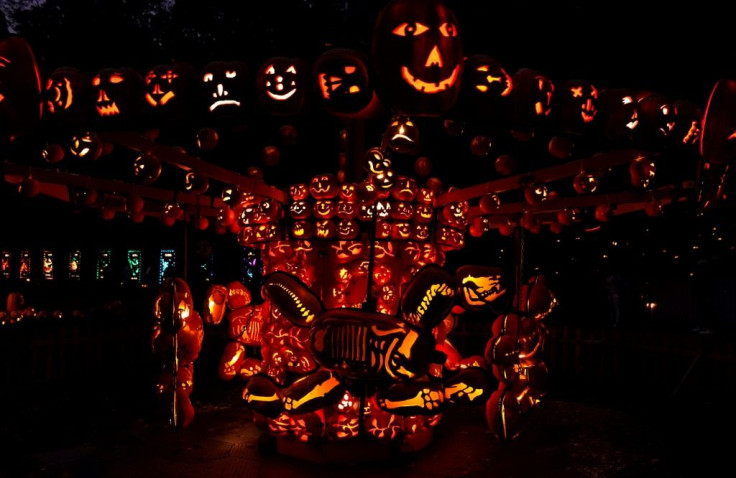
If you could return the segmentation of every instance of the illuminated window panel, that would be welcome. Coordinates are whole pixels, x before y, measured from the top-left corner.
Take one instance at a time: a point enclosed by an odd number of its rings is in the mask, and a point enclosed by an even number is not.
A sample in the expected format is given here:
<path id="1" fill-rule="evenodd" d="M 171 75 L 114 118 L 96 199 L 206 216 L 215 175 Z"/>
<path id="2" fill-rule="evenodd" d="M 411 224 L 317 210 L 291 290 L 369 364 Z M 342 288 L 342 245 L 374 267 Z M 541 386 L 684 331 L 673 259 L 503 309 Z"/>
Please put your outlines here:
<path id="1" fill-rule="evenodd" d="M 99 252 L 97 260 L 96 279 L 100 281 L 108 279 L 111 273 L 112 255 L 111 250 L 103 250 Z"/>
<path id="2" fill-rule="evenodd" d="M 71 252 L 70 251 L 69 264 L 69 279 L 76 280 L 81 280 L 81 250 L 76 250 Z"/>
<path id="3" fill-rule="evenodd" d="M 166 249 L 160 251 L 159 266 L 159 283 L 163 283 L 164 275 L 169 267 L 174 268 L 176 267 L 176 254 L 174 250 Z"/>
<path id="4" fill-rule="evenodd" d="M 31 278 L 31 255 L 29 250 L 20 251 L 19 279 L 25 281 L 30 282 Z"/>
<path id="5" fill-rule="evenodd" d="M 7 251 L 3 251 L 0 255 L 0 276 L 5 279 L 10 279 L 11 273 L 11 254 Z"/>
<path id="6" fill-rule="evenodd" d="M 142 255 L 140 250 L 127 250 L 127 257 L 128 275 L 127 279 L 132 282 L 140 283 L 142 279 Z"/>
<path id="7" fill-rule="evenodd" d="M 243 247 L 242 268 L 243 272 L 242 281 L 245 284 L 253 284 L 261 281 L 262 277 L 262 268 L 263 266 L 259 249 L 247 247 Z"/>
<path id="8" fill-rule="evenodd" d="M 53 280 L 55 272 L 55 263 L 54 252 L 45 249 L 42 253 L 42 273 L 45 280 Z"/>
<path id="9" fill-rule="evenodd" d="M 206 257 L 200 262 L 199 267 L 202 279 L 206 282 L 211 282 L 214 276 L 213 259 L 213 255 L 211 254 Z"/>

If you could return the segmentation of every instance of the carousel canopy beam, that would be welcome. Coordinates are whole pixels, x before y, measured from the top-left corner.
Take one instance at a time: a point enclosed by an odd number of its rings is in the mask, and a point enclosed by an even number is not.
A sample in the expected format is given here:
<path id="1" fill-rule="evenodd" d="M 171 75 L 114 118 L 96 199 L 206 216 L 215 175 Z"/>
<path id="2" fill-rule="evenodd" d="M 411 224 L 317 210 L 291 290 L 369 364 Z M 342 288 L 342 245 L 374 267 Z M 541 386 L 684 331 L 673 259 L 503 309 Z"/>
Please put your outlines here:
<path id="1" fill-rule="evenodd" d="M 139 134 L 130 132 L 99 132 L 98 137 L 104 141 L 121 145 L 138 152 L 149 152 L 161 160 L 187 171 L 194 170 L 206 177 L 239 187 L 242 191 L 270 198 L 285 204 L 288 200 L 287 193 L 275 187 L 267 185 L 263 181 L 244 176 L 225 168 L 207 162 L 181 151 L 165 145 L 158 144 Z"/>
<path id="2" fill-rule="evenodd" d="M 434 207 L 441 207 L 451 203 L 459 202 L 481 197 L 490 193 L 497 194 L 528 186 L 534 183 L 546 183 L 574 176 L 584 171 L 594 174 L 600 174 L 613 167 L 631 163 L 637 157 L 652 155 L 652 153 L 633 149 L 628 149 L 599 153 L 586 158 L 571 161 L 567 163 L 503 178 L 480 184 L 447 192 L 437 197 L 434 203 Z"/>

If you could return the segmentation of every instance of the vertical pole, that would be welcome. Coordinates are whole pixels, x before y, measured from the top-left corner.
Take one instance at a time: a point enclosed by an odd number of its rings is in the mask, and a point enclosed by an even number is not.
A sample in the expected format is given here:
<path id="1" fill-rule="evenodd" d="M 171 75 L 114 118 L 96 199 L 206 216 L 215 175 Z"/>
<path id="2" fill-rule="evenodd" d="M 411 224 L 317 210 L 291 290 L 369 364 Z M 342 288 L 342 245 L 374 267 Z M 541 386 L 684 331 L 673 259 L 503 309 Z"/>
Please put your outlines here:
<path id="1" fill-rule="evenodd" d="M 521 311 L 520 293 L 524 278 L 525 241 L 525 229 L 519 225 L 514 229 L 514 249 L 515 265 L 514 302 L 513 306 L 516 311 Z"/>

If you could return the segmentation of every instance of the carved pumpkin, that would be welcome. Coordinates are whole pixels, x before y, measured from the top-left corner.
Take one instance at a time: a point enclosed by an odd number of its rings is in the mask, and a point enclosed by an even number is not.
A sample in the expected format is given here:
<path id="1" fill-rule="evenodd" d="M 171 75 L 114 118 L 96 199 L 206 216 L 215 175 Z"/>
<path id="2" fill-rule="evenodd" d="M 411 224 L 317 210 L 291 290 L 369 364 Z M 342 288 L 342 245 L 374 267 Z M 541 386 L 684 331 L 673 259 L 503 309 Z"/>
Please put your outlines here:
<path id="1" fill-rule="evenodd" d="M 366 58 L 360 51 L 351 49 L 337 48 L 322 53 L 317 59 L 314 66 L 314 74 L 318 89 L 318 95 L 321 104 L 324 109 L 335 116 L 343 118 L 365 118 L 373 116 L 379 108 L 380 103 L 372 85 Z"/>
<path id="2" fill-rule="evenodd" d="M 76 67 L 67 66 L 57 68 L 51 73 L 46 82 L 44 94 L 44 117 L 53 118 L 68 123 L 81 124 L 89 120 L 89 114 L 92 109 L 91 80 L 88 76 Z"/>
<path id="3" fill-rule="evenodd" d="M 736 156 L 736 141 L 734 141 L 736 130 L 736 80 L 726 79 L 721 79 L 713 86 L 706 107 L 703 119 L 700 146 L 700 153 L 706 162 L 720 165 L 732 162 Z"/>
<path id="4" fill-rule="evenodd" d="M 145 98 L 149 113 L 157 118 L 178 119 L 186 116 L 191 110 L 195 80 L 195 70 L 189 63 L 179 63 L 172 65 L 154 65 L 145 75 Z"/>
<path id="5" fill-rule="evenodd" d="M 224 120 L 237 118 L 243 115 L 248 109 L 251 89 L 248 77 L 249 71 L 246 62 L 235 60 L 233 61 L 213 61 L 204 66 L 201 78 L 202 97 L 207 114 L 213 118 Z"/>
<path id="6" fill-rule="evenodd" d="M 455 103 L 459 94 L 463 67 L 463 48 L 455 15 L 441 0 L 393 0 L 382 9 L 375 24 L 372 41 L 373 62 L 379 84 L 379 96 L 398 111 L 410 115 L 437 116 L 450 109 Z"/>
<path id="7" fill-rule="evenodd" d="M 308 66 L 303 60 L 283 57 L 274 57 L 267 60 L 259 69 L 256 75 L 256 95 L 262 109 L 272 115 L 297 115 L 303 110 L 307 99 L 308 77 Z"/>
<path id="8" fill-rule="evenodd" d="M 532 130 L 543 122 L 550 114 L 552 110 L 552 103 L 555 90 L 555 86 L 551 79 L 539 71 L 527 68 L 522 68 L 513 75 L 513 83 L 514 87 L 511 96 L 512 103 L 511 108 L 511 116 L 513 128 L 524 131 Z"/>
<path id="9" fill-rule="evenodd" d="M 637 100 L 640 124 L 637 132 L 638 140 L 645 146 L 662 146 L 671 141 L 676 122 L 676 118 L 675 109 L 672 101 L 668 98 L 662 95 L 655 93 L 644 92 L 639 94 L 638 101 Z"/>
<path id="10" fill-rule="evenodd" d="M 334 174 L 329 173 L 318 175 L 313 177 L 309 185 L 309 192 L 314 199 L 321 200 L 334 198 L 338 195 L 340 188 Z"/>
<path id="11" fill-rule="evenodd" d="M 507 117 L 514 80 L 498 61 L 486 55 L 477 54 L 466 57 L 463 75 L 463 82 L 460 100 L 461 106 L 474 116 L 481 118 L 501 119 Z"/>
<path id="12" fill-rule="evenodd" d="M 2 142 L 13 141 L 20 136 L 27 134 L 35 127 L 40 118 L 42 106 L 40 101 L 41 87 L 41 79 L 33 52 L 29 44 L 24 38 L 17 36 L 12 36 L 0 40 L 0 133 Z"/>
<path id="13" fill-rule="evenodd" d="M 602 131 L 603 138 L 614 144 L 625 144 L 632 141 L 639 124 L 639 115 L 638 106 L 633 92 L 627 89 L 615 88 L 601 90 L 599 94 L 599 126 Z"/>
<path id="14" fill-rule="evenodd" d="M 140 74 L 134 69 L 127 67 L 120 68 L 109 68 L 100 70 L 92 80 L 92 92 L 95 110 L 99 125 L 118 125 L 127 123 L 138 118 L 144 107 L 144 82 Z"/>
<path id="15" fill-rule="evenodd" d="M 393 151 L 402 154 L 410 154 L 416 152 L 419 147 L 419 129 L 410 118 L 404 115 L 398 115 L 393 117 L 384 135 L 384 143 Z"/>
<path id="16" fill-rule="evenodd" d="M 503 274 L 501 269 L 497 267 L 481 266 L 463 266 L 457 269 L 456 275 L 459 283 L 460 294 L 463 300 L 463 306 L 469 309 L 482 309 L 492 304 L 506 293 L 506 289 L 503 283 Z"/>
<path id="17" fill-rule="evenodd" d="M 560 129 L 564 132 L 574 134 L 583 134 L 589 131 L 598 114 L 598 89 L 588 80 L 569 80 L 562 83 L 555 93 L 555 115 Z"/>

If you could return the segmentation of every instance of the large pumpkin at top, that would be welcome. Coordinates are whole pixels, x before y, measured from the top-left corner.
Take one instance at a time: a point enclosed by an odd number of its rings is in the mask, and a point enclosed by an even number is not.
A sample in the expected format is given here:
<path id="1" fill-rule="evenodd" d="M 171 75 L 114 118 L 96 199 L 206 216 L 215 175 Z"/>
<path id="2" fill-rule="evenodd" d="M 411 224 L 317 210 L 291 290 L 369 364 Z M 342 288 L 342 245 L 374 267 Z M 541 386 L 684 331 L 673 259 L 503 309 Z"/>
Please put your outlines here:
<path id="1" fill-rule="evenodd" d="M 390 107 L 405 114 L 425 116 L 437 116 L 450 109 L 455 103 L 459 94 L 463 67 L 463 49 L 456 18 L 453 12 L 440 0 L 392 0 L 379 14 L 374 29 L 372 41 L 373 62 L 376 72 L 379 96 Z"/>
<path id="2" fill-rule="evenodd" d="M 41 115 L 41 82 L 35 57 L 29 44 L 23 37 L 11 36 L 0 41 L 0 133 L 2 141 L 12 141 L 18 137 L 27 133 L 35 126 Z"/>

